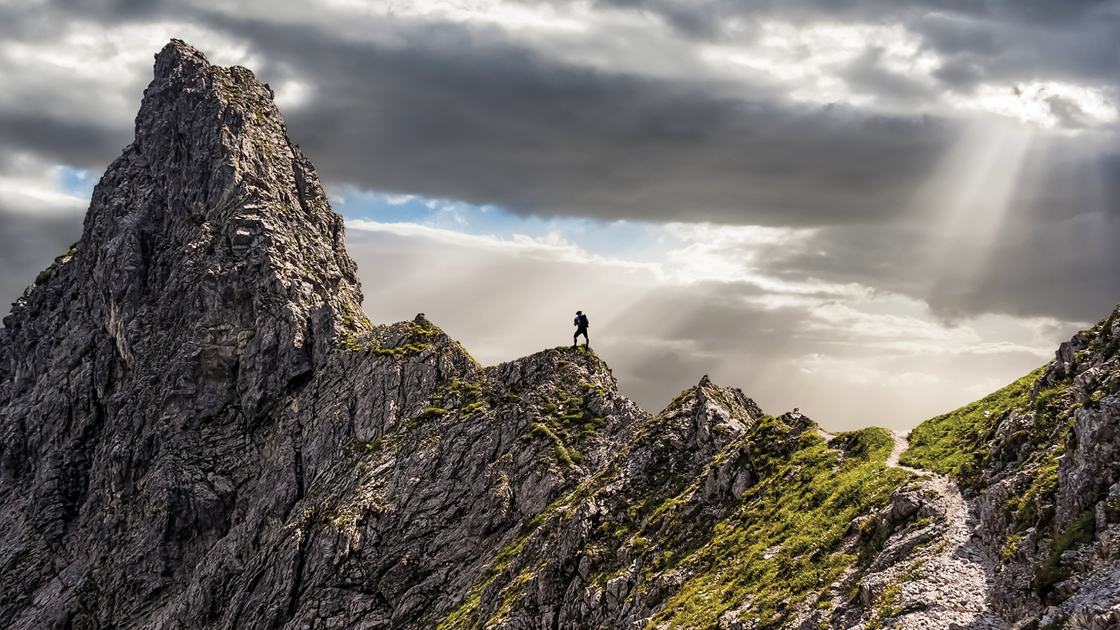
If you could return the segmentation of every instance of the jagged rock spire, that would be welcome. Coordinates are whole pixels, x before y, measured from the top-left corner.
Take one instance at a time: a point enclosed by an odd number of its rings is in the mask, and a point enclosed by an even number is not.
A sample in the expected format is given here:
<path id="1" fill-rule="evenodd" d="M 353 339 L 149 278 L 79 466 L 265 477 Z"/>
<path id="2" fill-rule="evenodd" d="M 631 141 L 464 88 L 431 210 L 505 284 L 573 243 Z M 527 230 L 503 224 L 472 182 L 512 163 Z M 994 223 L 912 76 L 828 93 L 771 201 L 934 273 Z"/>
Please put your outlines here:
<path id="1" fill-rule="evenodd" d="M 360 321 L 361 294 L 354 264 L 345 251 L 343 219 L 332 212 L 311 163 L 288 138 L 271 90 L 245 68 L 212 66 L 201 52 L 174 39 L 156 56 L 155 76 L 145 93 L 136 121 L 136 139 L 108 169 L 95 190 L 82 237 L 69 264 L 17 304 L 8 326 L 18 331 L 25 315 L 45 307 L 29 305 L 45 299 L 70 321 L 69 329 L 108 335 L 122 363 L 132 369 L 137 360 L 153 361 L 169 377 L 193 381 L 197 372 L 222 373 L 234 381 L 242 411 L 255 418 L 289 384 L 307 374 L 324 355 L 343 327 Z M 207 407 L 219 408 L 229 402 L 216 386 Z M 62 293 L 72 293 L 74 302 L 58 300 Z"/>
<path id="2" fill-rule="evenodd" d="M 288 138 L 271 90 L 245 68 L 221 68 L 183 41 L 173 40 L 156 56 L 155 71 L 137 116 L 135 139 L 109 167 L 94 190 L 80 242 L 40 276 L 13 308 L 0 334 L 0 528 L 5 532 L 0 591 L 10 595 L 0 613 L 3 627 L 50 627 L 67 624 L 82 593 L 44 595 L 57 603 L 10 618 L 33 593 L 44 593 L 62 566 L 82 585 L 110 588 L 126 576 L 132 583 L 105 613 L 118 620 L 164 586 L 174 572 L 190 566 L 248 510 L 278 520 L 303 493 L 300 421 L 279 413 L 331 358 L 338 337 L 363 326 L 356 266 L 345 252 L 343 219 L 332 212 L 312 165 Z M 237 503 L 241 516 L 231 514 L 245 482 L 261 497 Z"/>

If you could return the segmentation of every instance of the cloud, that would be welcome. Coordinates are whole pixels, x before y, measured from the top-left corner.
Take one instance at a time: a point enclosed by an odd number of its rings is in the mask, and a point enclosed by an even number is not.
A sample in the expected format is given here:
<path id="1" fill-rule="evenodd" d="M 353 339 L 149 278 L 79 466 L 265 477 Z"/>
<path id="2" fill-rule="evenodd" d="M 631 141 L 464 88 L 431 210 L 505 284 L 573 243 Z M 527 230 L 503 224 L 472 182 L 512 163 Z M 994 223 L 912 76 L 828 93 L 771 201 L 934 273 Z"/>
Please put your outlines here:
<path id="1" fill-rule="evenodd" d="M 304 76 L 314 77 L 316 93 L 330 96 L 286 115 L 291 130 L 325 174 L 365 188 L 463 200 L 478 205 L 498 205 L 519 213 L 583 216 L 605 219 L 708 220 L 729 223 L 814 224 L 866 220 L 894 212 L 952 139 L 953 125 L 919 117 L 884 118 L 837 106 L 798 105 L 767 98 L 748 100 L 723 96 L 719 85 L 693 81 L 667 81 L 572 67 L 496 38 L 490 41 L 455 26 L 442 26 L 432 35 L 440 46 L 394 47 L 338 41 L 308 29 L 292 30 L 254 23 L 228 26 L 256 40 L 264 57 L 283 61 Z M 432 29 L 417 27 L 409 42 Z"/>
<path id="2" fill-rule="evenodd" d="M 69 246 L 78 240 L 81 234 L 81 216 L 64 212 L 30 213 L 9 211 L 0 205 L 0 313 L 0 318 L 7 315 L 11 305 L 35 279 L 38 273 L 50 265 L 54 258 L 66 252 Z"/>
<path id="3" fill-rule="evenodd" d="M 78 197 L 63 189 L 61 177 L 64 169 L 44 162 L 36 155 L 8 150 L 0 150 L 0 318 L 7 314 L 10 306 L 34 280 L 39 271 L 47 267 L 55 257 L 65 252 L 81 236 L 82 218 L 90 201 L 83 196 Z"/>
<path id="4" fill-rule="evenodd" d="M 1113 3 L 1046 0 L 963 3 L 946 0 L 649 1 L 407 0 L 319 3 L 98 0 L 0 6 L 0 147 L 0 296 L 13 296 L 77 236 L 81 204 L 51 177 L 62 166 L 98 173 L 131 138 L 132 120 L 156 50 L 172 35 L 187 39 L 220 64 L 243 63 L 275 88 L 293 139 L 310 154 L 340 210 L 371 190 L 400 210 L 397 221 L 351 222 L 350 245 L 361 266 L 371 318 L 390 322 L 426 312 L 490 364 L 567 341 L 569 314 L 577 308 L 593 313 L 592 337 L 634 397 L 654 410 L 706 371 L 722 383 L 744 386 L 771 411 L 796 406 L 847 427 L 880 421 L 898 426 L 942 410 L 976 382 L 1006 382 L 1040 363 L 1053 341 L 1108 312 L 1118 297 L 1120 178 L 1115 61 L 1120 43 Z M 599 251 L 590 235 L 543 228 L 529 236 L 488 236 L 461 204 L 497 209 L 529 225 L 582 220 L 589 231 L 616 219 L 662 231 L 664 239 L 646 258 Z M 438 224 L 402 224 L 422 198 L 444 209 Z"/>
<path id="5" fill-rule="evenodd" d="M 553 232 L 541 239 L 518 234 L 508 240 L 493 236 L 474 235 L 452 230 L 442 229 L 411 223 L 381 223 L 357 219 L 346 223 L 348 230 L 366 232 L 385 232 L 405 237 L 421 237 L 444 244 L 494 252 L 508 253 L 521 257 L 529 257 L 557 263 L 592 264 L 608 267 L 617 267 L 630 272 L 643 272 L 653 277 L 663 277 L 661 266 L 653 263 L 639 263 L 590 254 Z"/>
<path id="6" fill-rule="evenodd" d="M 352 221 L 347 246 L 357 261 L 367 300 L 364 307 L 374 321 L 405 320 L 421 310 L 487 365 L 569 342 L 571 313 L 578 309 L 591 315 L 591 344 L 611 365 L 624 393 L 654 412 L 706 373 L 719 383 L 741 387 L 772 414 L 797 406 L 832 428 L 850 428 L 874 423 L 902 429 L 972 398 L 962 392 L 978 379 L 1015 380 L 1050 357 L 1055 337 L 1072 331 L 1068 322 L 997 317 L 947 325 L 928 315 L 921 303 L 899 295 L 879 296 L 852 290 L 839 299 L 834 295 L 802 295 L 788 304 L 759 301 L 776 294 L 760 290 L 755 278 L 681 281 L 675 262 L 666 262 L 657 274 L 647 266 L 590 255 L 567 243 L 468 235 L 420 226 L 377 226 L 364 230 Z M 764 228 L 741 240 L 754 243 L 789 242 L 790 237 Z M 717 226 L 690 230 L 699 243 Z"/>
<path id="7" fill-rule="evenodd" d="M 309 14 L 290 3 L 245 3 L 217 8 L 204 3 L 102 3 L 97 12 L 62 3 L 39 10 L 62 24 L 38 49 L 30 39 L 6 47 L 14 94 L 44 94 L 0 124 L 7 141 L 51 155 L 63 163 L 85 166 L 112 158 L 124 138 L 124 93 L 134 101 L 150 62 L 144 43 L 184 31 L 218 63 L 247 63 L 276 87 L 292 131 L 330 181 L 378 190 L 502 206 L 516 213 L 618 219 L 780 225 L 844 225 L 894 217 L 964 129 L 957 118 L 985 110 L 1070 128 L 1107 123 L 1115 112 L 1106 80 L 1087 59 L 1074 63 L 1072 50 L 1054 54 L 1084 73 L 1056 66 L 1048 79 L 996 67 L 1034 52 L 1019 40 L 1061 40 L 1087 31 L 1094 46 L 1107 44 L 1092 5 L 1078 5 L 1050 28 L 1036 16 L 1057 13 L 1049 3 L 1033 3 L 1029 13 L 1009 3 L 978 12 L 943 3 L 694 3 L 547 4 L 493 1 L 456 4 L 424 1 L 325 5 Z M 44 73 L 43 60 L 17 70 L 40 50 L 54 51 L 62 67 Z M 83 55 L 98 62 L 62 81 L 62 72 Z M 677 29 L 666 31 L 638 14 L 671 15 Z M 955 62 L 957 83 L 941 84 L 937 72 Z M 611 44 L 623 28 L 632 54 Z M 976 69 L 974 82 L 961 84 L 961 68 Z M 710 16 L 735 33 L 717 35 Z M 89 101 L 78 93 L 116 95 Z"/>

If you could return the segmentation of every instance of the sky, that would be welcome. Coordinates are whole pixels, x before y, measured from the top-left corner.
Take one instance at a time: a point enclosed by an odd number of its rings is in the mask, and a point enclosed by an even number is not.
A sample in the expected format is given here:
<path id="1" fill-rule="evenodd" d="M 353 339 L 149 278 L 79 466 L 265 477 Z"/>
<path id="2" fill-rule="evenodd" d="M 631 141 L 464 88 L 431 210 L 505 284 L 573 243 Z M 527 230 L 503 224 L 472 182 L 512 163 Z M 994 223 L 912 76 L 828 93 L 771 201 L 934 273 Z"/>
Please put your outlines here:
<path id="1" fill-rule="evenodd" d="M 273 88 L 291 137 L 314 162 L 335 210 L 347 219 L 347 249 L 358 263 L 369 317 L 385 324 L 424 313 L 488 366 L 569 342 L 575 310 L 589 313 L 592 348 L 611 365 L 622 392 L 653 413 L 707 373 L 717 384 L 738 387 L 775 416 L 796 407 L 831 431 L 874 425 L 903 429 L 977 399 L 1049 361 L 1059 342 L 1109 314 L 1120 299 L 1120 103 L 1120 2 L 1057 0 L 323 0 L 317 1 L 0 0 L 0 302 L 7 305 L 79 235 L 93 185 L 133 136 L 133 121 L 156 54 L 172 37 L 186 40 L 219 65 L 244 65 Z"/>

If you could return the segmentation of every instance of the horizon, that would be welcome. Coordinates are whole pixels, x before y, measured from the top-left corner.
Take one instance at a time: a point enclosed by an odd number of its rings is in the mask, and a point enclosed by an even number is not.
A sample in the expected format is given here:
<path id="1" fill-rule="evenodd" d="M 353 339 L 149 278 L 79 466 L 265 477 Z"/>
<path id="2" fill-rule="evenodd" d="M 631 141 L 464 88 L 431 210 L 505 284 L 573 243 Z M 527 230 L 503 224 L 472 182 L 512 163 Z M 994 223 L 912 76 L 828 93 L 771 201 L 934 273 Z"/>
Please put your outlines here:
<path id="1" fill-rule="evenodd" d="M 706 374 L 723 387 L 737 387 L 773 416 L 797 408 L 830 432 L 873 426 L 902 430 L 978 399 L 1046 364 L 1062 341 L 1108 315 L 1120 299 L 1119 252 L 1120 146 L 1116 136 L 1120 13 L 1113 3 L 993 3 L 972 10 L 943 3 L 807 2 L 772 7 L 762 4 L 481 1 L 467 6 L 420 0 L 401 4 L 323 2 L 312 12 L 297 4 L 247 2 L 217 9 L 205 3 L 109 3 L 95 11 L 49 4 L 0 7 L 0 71 L 10 89 L 0 99 L 0 300 L 7 305 L 78 236 L 94 182 L 132 137 L 132 121 L 151 74 L 152 57 L 172 37 L 183 39 L 220 66 L 243 65 L 273 87 L 290 136 L 314 163 L 335 211 L 346 219 L 348 251 L 358 264 L 369 319 L 388 324 L 423 313 L 487 366 L 565 344 L 576 309 L 589 314 L 592 349 L 615 370 L 620 392 L 654 413 Z"/>

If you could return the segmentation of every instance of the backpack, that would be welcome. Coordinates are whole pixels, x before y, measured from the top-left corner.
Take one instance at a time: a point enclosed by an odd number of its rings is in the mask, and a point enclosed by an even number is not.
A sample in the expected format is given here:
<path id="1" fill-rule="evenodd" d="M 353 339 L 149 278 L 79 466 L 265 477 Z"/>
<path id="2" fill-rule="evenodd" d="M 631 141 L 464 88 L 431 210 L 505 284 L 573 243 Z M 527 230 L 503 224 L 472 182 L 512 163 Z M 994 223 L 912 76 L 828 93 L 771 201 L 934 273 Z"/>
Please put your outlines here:
<path id="1" fill-rule="evenodd" d="M 589 322 L 586 314 L 580 314 L 579 319 L 580 327 L 586 328 L 589 327 Z"/>

